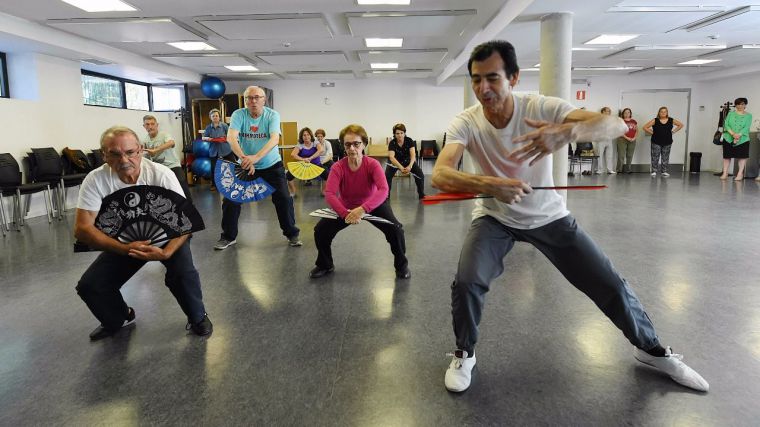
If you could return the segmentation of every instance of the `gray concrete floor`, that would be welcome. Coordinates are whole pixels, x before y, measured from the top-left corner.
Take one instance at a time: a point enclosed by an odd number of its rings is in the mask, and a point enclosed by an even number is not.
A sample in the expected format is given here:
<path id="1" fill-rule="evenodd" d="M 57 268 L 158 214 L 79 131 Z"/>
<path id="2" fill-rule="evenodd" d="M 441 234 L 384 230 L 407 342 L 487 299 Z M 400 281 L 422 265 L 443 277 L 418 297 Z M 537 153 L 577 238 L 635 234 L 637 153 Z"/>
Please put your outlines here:
<path id="1" fill-rule="evenodd" d="M 366 223 L 346 229 L 334 241 L 335 274 L 317 281 L 306 277 L 316 256 L 312 233 L 316 220 L 306 213 L 325 205 L 316 187 L 301 187 L 295 204 L 305 246 L 289 249 L 276 224 L 273 207 L 268 200 L 244 208 L 238 245 L 220 253 L 211 249 L 219 234 L 220 196 L 196 187 L 194 196 L 208 226 L 191 240 L 195 261 L 203 282 L 206 306 L 216 330 L 208 340 L 187 334 L 182 313 L 163 284 L 163 267 L 158 262 L 147 265 L 122 290 L 137 315 L 137 324 L 102 342 L 90 343 L 87 335 L 97 324 L 73 288 L 96 253 L 75 254 L 71 251 L 73 214 L 50 225 L 40 217 L 0 241 L 0 425 L 338 425 L 342 426 L 485 425 L 757 425 L 760 421 L 760 271 L 757 238 L 760 234 L 760 184 L 721 182 L 711 174 L 653 179 L 647 174 L 574 178 L 571 183 L 607 183 L 609 190 L 570 193 L 569 207 L 580 223 L 594 237 L 633 286 L 656 325 L 663 344 L 671 345 L 712 384 L 709 394 L 693 393 L 632 359 L 632 347 L 590 301 L 578 292 L 532 247 L 520 242 L 505 260 L 506 272 L 493 286 L 487 300 L 478 348 L 478 364 L 471 389 L 460 395 L 449 394 L 442 386 L 448 351 L 454 350 L 448 294 L 463 236 L 468 228 L 472 201 L 425 207 L 417 204 L 414 188 L 403 181 L 396 182 L 390 200 L 397 216 L 405 226 L 412 280 L 395 281 L 391 254 L 381 233 Z"/>

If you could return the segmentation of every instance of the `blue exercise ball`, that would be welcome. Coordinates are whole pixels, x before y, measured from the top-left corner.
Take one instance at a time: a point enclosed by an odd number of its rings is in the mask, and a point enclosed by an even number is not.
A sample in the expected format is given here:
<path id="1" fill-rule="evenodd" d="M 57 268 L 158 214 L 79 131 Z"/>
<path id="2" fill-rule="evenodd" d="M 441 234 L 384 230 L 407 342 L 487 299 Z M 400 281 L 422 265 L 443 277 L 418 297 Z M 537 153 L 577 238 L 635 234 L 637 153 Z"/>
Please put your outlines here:
<path id="1" fill-rule="evenodd" d="M 194 175 L 200 176 L 204 178 L 211 178 L 213 175 L 212 163 L 210 158 L 196 158 L 191 165 L 191 169 Z"/>
<path id="2" fill-rule="evenodd" d="M 197 159 L 198 158 L 210 157 L 210 142 L 201 140 L 197 140 L 193 142 L 193 153 Z"/>
<path id="3" fill-rule="evenodd" d="M 201 82 L 201 90 L 204 96 L 213 99 L 218 99 L 222 97 L 225 93 L 226 88 L 224 82 L 220 79 L 216 77 L 204 77 Z"/>

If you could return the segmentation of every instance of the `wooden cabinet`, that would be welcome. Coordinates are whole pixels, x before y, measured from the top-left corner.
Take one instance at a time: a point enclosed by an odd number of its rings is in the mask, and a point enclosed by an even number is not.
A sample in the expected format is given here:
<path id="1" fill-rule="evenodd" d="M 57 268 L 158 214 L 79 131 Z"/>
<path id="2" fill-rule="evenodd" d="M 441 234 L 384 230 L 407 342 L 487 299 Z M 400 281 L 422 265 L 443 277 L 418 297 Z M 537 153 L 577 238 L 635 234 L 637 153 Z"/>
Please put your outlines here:
<path id="1" fill-rule="evenodd" d="M 298 144 L 298 127 L 297 122 L 281 122 L 281 137 L 279 141 L 279 148 L 281 151 L 283 162 L 286 166 L 288 162 L 295 161 L 291 156 L 291 154 L 293 147 Z"/>
<path id="2" fill-rule="evenodd" d="M 200 138 L 202 133 L 211 121 L 209 114 L 210 111 L 215 108 L 221 110 L 223 118 L 225 115 L 225 109 L 223 101 L 212 99 L 193 99 L 192 104 L 193 136 L 192 141 Z"/>

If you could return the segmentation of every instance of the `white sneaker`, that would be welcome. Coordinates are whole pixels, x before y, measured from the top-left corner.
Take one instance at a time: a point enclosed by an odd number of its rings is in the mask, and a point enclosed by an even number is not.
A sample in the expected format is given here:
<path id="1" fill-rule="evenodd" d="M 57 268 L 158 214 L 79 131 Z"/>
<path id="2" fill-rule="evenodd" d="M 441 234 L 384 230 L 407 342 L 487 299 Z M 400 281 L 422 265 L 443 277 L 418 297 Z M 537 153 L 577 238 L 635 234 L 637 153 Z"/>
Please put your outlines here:
<path id="1" fill-rule="evenodd" d="M 664 177 L 669 177 L 670 175 L 669 173 L 665 172 L 663 172 L 662 175 Z"/>
<path id="2" fill-rule="evenodd" d="M 474 355 L 470 358 L 467 357 L 468 355 L 466 351 L 457 350 L 456 352 L 447 354 L 447 356 L 452 356 L 453 358 L 445 374 L 445 385 L 448 390 L 454 392 L 462 392 L 469 388 L 471 382 L 472 370 L 476 363 L 476 358 Z"/>
<path id="3" fill-rule="evenodd" d="M 609 173 L 607 174 L 614 175 L 617 173 L 617 172 L 613 170 L 611 170 L 607 172 Z"/>
<path id="4" fill-rule="evenodd" d="M 673 353 L 671 347 L 666 347 L 666 356 L 662 357 L 655 357 L 638 348 L 634 348 L 634 357 L 639 361 L 655 368 L 669 375 L 675 382 L 695 390 L 706 392 L 709 390 L 709 385 L 705 379 L 698 373 L 688 366 L 682 361 L 683 355 Z"/>
<path id="5" fill-rule="evenodd" d="M 652 172 L 651 175 L 651 177 L 656 177 L 656 172 Z"/>

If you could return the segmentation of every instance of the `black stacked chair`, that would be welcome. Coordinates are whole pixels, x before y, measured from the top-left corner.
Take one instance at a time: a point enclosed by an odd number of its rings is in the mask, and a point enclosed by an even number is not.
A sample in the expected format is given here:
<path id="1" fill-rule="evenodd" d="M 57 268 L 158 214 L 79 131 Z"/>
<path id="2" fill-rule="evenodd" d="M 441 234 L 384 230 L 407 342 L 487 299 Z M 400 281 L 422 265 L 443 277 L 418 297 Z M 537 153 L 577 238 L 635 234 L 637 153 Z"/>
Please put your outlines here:
<path id="1" fill-rule="evenodd" d="M 45 201 L 48 220 L 51 223 L 53 215 L 53 202 L 49 183 L 45 182 L 22 184 L 22 176 L 19 165 L 13 156 L 8 153 L 1 153 L 0 158 L 0 210 L 2 210 L 3 222 L 3 229 L 5 232 L 5 213 L 2 204 L 2 196 L 13 196 L 11 220 L 19 231 L 22 224 L 28 208 L 22 212 L 21 196 L 27 196 L 25 206 L 29 204 L 29 195 L 40 192 L 44 192 Z"/>
<path id="2" fill-rule="evenodd" d="M 55 205 L 57 209 L 59 219 L 62 219 L 66 208 L 66 188 L 80 186 L 87 173 L 65 174 L 61 157 L 55 149 L 51 147 L 46 148 L 31 148 L 32 152 L 29 157 L 30 165 L 30 173 L 34 182 L 47 182 L 52 187 L 56 189 Z"/>
<path id="3" fill-rule="evenodd" d="M 92 150 L 88 155 L 89 160 L 91 165 L 93 169 L 99 168 L 101 166 L 105 163 L 105 160 L 103 156 L 103 152 L 99 149 L 95 149 L 97 150 Z"/>
<path id="4" fill-rule="evenodd" d="M 339 139 L 327 139 L 331 144 L 333 151 L 333 161 L 337 162 L 339 160 L 345 156 L 345 149 L 343 145 Z"/>

